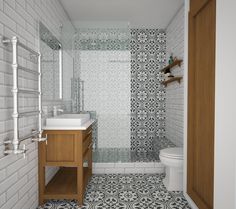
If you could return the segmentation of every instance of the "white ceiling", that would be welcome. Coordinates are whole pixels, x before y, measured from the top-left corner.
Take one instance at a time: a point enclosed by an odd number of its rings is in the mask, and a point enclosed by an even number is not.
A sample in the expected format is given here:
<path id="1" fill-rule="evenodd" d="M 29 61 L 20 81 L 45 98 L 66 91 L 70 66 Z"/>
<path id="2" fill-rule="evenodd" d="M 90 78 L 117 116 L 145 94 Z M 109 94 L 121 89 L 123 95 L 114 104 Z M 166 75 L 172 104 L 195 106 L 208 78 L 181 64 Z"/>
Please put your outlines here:
<path id="1" fill-rule="evenodd" d="M 168 24 L 182 5 L 184 4 L 184 0 L 59 0 L 70 18 L 75 26 L 78 27 L 82 21 L 86 21 L 86 22 L 90 21 L 94 22 L 95 21 L 116 21 L 129 22 L 131 28 L 166 28 Z"/>

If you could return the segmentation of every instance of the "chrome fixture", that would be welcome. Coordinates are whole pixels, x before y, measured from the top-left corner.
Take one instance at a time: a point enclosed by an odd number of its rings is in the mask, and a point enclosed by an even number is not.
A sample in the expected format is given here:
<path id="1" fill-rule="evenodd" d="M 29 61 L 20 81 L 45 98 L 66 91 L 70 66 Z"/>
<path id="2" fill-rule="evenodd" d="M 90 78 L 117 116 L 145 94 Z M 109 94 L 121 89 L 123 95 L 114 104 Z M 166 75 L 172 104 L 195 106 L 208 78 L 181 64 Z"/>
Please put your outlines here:
<path id="1" fill-rule="evenodd" d="M 2 43 L 7 45 L 10 44 L 12 45 L 13 61 L 12 60 L 13 78 L 13 86 L 12 90 L 13 96 L 13 112 L 12 116 L 14 125 L 14 133 L 13 140 L 7 140 L 3 143 L 8 147 L 7 145 L 12 145 L 11 148 L 4 151 L 5 154 L 24 154 L 25 157 L 26 149 L 24 144 L 20 149 L 20 142 L 26 139 L 31 138 L 37 136 L 37 137 L 32 139 L 32 141 L 46 141 L 47 139 L 42 137 L 42 100 L 41 81 L 42 83 L 41 76 L 41 54 L 33 50 L 20 42 L 16 36 L 11 39 L 3 38 Z M 29 116 L 30 115 L 38 115 L 38 131 L 33 131 L 30 135 L 20 138 L 19 137 L 19 117 Z M 18 84 L 18 70 L 22 70 L 26 72 L 38 75 L 38 90 L 23 89 L 19 89 Z M 36 111 L 25 112 L 19 113 L 19 106 L 18 102 L 19 98 L 19 94 L 29 94 L 38 95 L 38 110 Z M 36 56 L 38 64 L 38 72 L 32 70 L 21 66 L 18 63 L 18 47 L 21 47 L 31 53 L 31 56 Z"/>
<path id="2" fill-rule="evenodd" d="M 79 81 L 81 84 L 81 92 L 82 90 L 81 97 L 81 110 L 80 111 L 84 112 L 84 81 L 80 79 Z"/>
<path id="3" fill-rule="evenodd" d="M 59 108 L 56 107 L 58 106 L 53 106 L 53 115 L 54 117 L 58 115 L 58 112 L 64 112 L 64 110 Z"/>
<path id="4" fill-rule="evenodd" d="M 60 44 L 59 44 L 60 45 L 59 54 L 59 99 L 63 99 L 63 81 L 62 83 L 63 78 L 63 74 L 62 70 L 63 66 L 62 49 L 62 45 Z"/>
<path id="5" fill-rule="evenodd" d="M 81 78 L 72 78 L 71 81 L 72 85 L 71 86 L 71 92 L 72 104 L 73 112 L 79 113 L 84 112 L 85 112 L 84 107 L 84 85 L 85 81 L 80 79 Z"/>

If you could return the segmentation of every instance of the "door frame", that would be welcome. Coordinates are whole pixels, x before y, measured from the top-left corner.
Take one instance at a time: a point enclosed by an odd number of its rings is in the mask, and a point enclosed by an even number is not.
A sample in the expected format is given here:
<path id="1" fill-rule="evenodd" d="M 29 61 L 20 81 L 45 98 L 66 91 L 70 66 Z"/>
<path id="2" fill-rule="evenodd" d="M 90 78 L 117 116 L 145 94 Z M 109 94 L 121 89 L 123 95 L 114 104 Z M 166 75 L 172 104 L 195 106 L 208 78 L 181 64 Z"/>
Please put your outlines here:
<path id="1" fill-rule="evenodd" d="M 188 138 L 187 134 L 188 126 L 188 47 L 189 27 L 189 14 L 190 4 L 190 0 L 184 0 L 184 20 L 185 18 L 184 23 L 184 144 L 183 142 L 184 146 L 183 145 L 184 151 L 184 188 L 183 192 L 185 197 L 189 203 L 192 208 L 193 209 L 198 209 L 198 208 L 194 202 L 187 193 L 187 156 Z"/>
<path id="2" fill-rule="evenodd" d="M 232 81 L 236 76 L 236 72 L 232 66 L 234 66 L 235 59 L 233 57 L 235 53 L 235 49 L 234 44 L 230 45 L 229 42 L 235 39 L 236 29 L 231 27 L 232 17 L 236 17 L 236 14 L 234 10 L 236 5 L 235 1 L 228 2 L 221 0 L 216 0 L 216 63 L 215 68 L 216 72 L 216 89 L 215 102 L 216 100 L 215 121 L 215 159 L 214 168 L 215 166 L 214 175 L 214 208 L 220 208 L 227 203 L 230 208 L 232 205 L 236 206 L 235 198 L 227 199 L 222 195 L 222 185 L 224 185 L 223 194 L 231 191 L 234 196 L 236 193 L 236 185 L 232 184 L 236 182 L 236 165 L 229 166 L 228 163 L 233 161 L 232 156 L 234 156 L 236 163 L 235 144 L 235 140 L 236 135 L 234 127 L 235 122 L 234 118 L 229 116 L 235 111 L 236 99 L 230 95 L 235 94 L 235 90 L 236 83 Z M 198 209 L 198 208 L 186 192 L 187 190 L 187 129 L 188 85 L 188 24 L 189 0 L 184 0 L 185 8 L 185 21 L 184 54 L 184 83 L 185 81 L 184 90 L 184 190 L 183 192 L 192 209 Z M 226 100 L 224 101 L 228 104 L 221 104 L 222 95 Z M 222 140 L 222 134 L 228 137 L 227 140 Z M 228 74 L 223 71 L 226 69 L 231 69 Z M 232 179 L 232 181 L 222 181 L 221 179 Z M 230 35 L 225 36 L 225 29 Z M 223 94 L 225 90 L 229 93 L 227 95 Z M 222 118 L 224 121 L 224 125 L 222 128 Z M 225 86 L 225 84 L 230 83 L 230 86 Z M 223 93 L 219 90 L 224 88 Z M 230 15 L 225 16 L 225 12 Z M 225 44 L 227 45 L 227 49 L 225 49 Z M 225 113 L 224 108 L 228 110 Z M 227 155 L 223 154 L 227 152 L 229 153 Z M 222 130 L 219 131 L 219 126 Z M 228 8 L 231 8 L 229 12 Z M 222 53 L 225 55 L 222 57 Z M 229 74 L 231 75 L 229 80 Z"/>

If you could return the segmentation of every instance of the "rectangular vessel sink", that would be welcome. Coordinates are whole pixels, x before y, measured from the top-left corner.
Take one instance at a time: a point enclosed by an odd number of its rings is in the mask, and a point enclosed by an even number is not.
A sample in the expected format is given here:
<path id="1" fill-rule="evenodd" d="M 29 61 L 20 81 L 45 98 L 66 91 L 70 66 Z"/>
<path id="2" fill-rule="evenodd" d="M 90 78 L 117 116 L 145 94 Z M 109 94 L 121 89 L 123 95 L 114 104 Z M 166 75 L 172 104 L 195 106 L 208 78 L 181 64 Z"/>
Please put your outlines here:
<path id="1" fill-rule="evenodd" d="M 46 126 L 53 127 L 73 127 L 80 126 L 90 120 L 90 114 L 64 114 L 51 118 L 47 118 L 46 121 Z"/>

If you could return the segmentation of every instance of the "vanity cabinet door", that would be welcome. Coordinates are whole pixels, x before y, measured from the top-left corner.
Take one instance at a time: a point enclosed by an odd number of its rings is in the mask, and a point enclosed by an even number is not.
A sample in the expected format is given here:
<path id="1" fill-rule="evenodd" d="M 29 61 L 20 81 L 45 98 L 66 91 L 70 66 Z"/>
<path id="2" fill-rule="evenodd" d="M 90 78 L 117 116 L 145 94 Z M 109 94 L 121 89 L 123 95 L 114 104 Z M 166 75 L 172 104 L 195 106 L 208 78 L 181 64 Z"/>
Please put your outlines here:
<path id="1" fill-rule="evenodd" d="M 60 162 L 62 161 L 67 162 L 71 162 L 75 161 L 75 149 L 74 151 L 75 143 L 75 135 L 72 134 L 68 135 L 70 134 L 63 135 L 65 134 L 48 134 L 48 140 L 46 148 L 46 161 L 49 162 Z"/>
<path id="2" fill-rule="evenodd" d="M 79 147 L 81 135 L 79 133 L 71 131 L 45 131 L 44 133 L 45 137 L 47 134 L 47 143 L 45 142 L 41 144 L 39 150 L 43 158 L 44 164 L 48 165 L 49 166 L 77 166 L 78 162 L 78 154 L 76 153 L 80 152 Z"/>

